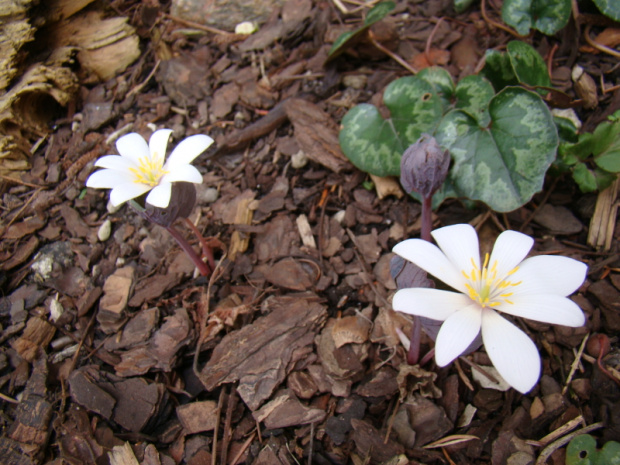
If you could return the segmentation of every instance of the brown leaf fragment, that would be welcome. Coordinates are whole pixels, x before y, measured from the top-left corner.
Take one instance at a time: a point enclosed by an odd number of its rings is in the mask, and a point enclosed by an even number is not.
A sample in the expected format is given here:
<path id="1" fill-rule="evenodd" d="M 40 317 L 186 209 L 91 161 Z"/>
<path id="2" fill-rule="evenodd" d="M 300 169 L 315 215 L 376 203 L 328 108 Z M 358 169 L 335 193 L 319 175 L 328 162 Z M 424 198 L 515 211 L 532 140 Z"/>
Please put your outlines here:
<path id="1" fill-rule="evenodd" d="M 267 281 L 277 286 L 293 290 L 300 291 L 309 290 L 317 281 L 319 277 L 319 273 L 316 267 L 311 266 L 307 261 L 292 258 L 288 257 L 281 260 L 271 266 L 267 265 L 256 267 L 256 270 L 263 273 Z"/>
<path id="2" fill-rule="evenodd" d="M 222 119 L 231 112 L 234 105 L 238 102 L 239 96 L 239 87 L 234 83 L 229 83 L 220 87 L 214 92 L 210 110 L 213 117 L 217 120 Z"/>
<path id="3" fill-rule="evenodd" d="M 180 283 L 182 276 L 175 273 L 169 273 L 165 274 L 158 274 L 141 281 L 136 287 L 134 294 L 127 304 L 131 307 L 140 307 L 143 303 L 153 301 L 162 295 L 162 294 Z"/>
<path id="4" fill-rule="evenodd" d="M 15 252 L 5 261 L 0 265 L 0 269 L 4 271 L 10 270 L 25 262 L 32 255 L 39 245 L 39 241 L 37 237 L 33 235 L 24 244 L 20 244 Z"/>
<path id="5" fill-rule="evenodd" d="M 99 311 L 97 315 L 97 321 L 100 323 L 102 331 L 108 334 L 118 331 L 126 319 L 125 312 L 129 296 L 133 289 L 135 270 L 130 265 L 117 270 L 107 278 L 102 289 L 104 294 L 99 303 Z"/>
<path id="6" fill-rule="evenodd" d="M 352 166 L 339 147 L 337 127 L 331 116 L 315 104 L 303 99 L 291 98 L 284 102 L 285 111 L 294 127 L 295 131 L 295 137 L 301 150 L 311 159 L 335 172 L 339 172 Z"/>
<path id="7" fill-rule="evenodd" d="M 81 216 L 76 210 L 72 208 L 67 204 L 63 203 L 60 208 L 60 212 L 65 222 L 66 228 L 69 233 L 74 237 L 81 237 L 85 238 L 92 234 L 91 229 L 84 221 Z"/>
<path id="8" fill-rule="evenodd" d="M 64 419 L 57 429 L 58 439 L 58 443 L 61 453 L 61 457 L 67 462 L 73 464 L 75 463 L 93 465 L 97 464 L 97 459 L 105 454 L 104 448 L 98 443 L 93 434 L 87 411 L 75 403 L 71 403 Z"/>
<path id="9" fill-rule="evenodd" d="M 368 349 L 367 344 L 348 344 L 341 347 L 337 348 L 333 337 L 333 327 L 337 322 L 334 320 L 329 320 L 323 331 L 316 338 L 315 342 L 320 361 L 325 370 L 327 375 L 337 379 L 360 379 L 365 369 L 362 363 L 367 357 Z"/>
<path id="10" fill-rule="evenodd" d="M 37 216 L 27 218 L 23 221 L 11 225 L 5 233 L 2 239 L 19 239 L 40 229 L 46 225 L 47 223 L 44 218 Z"/>
<path id="11" fill-rule="evenodd" d="M 420 447 L 432 441 L 439 439 L 449 432 L 454 426 L 447 417 L 443 409 L 432 401 L 418 394 L 416 394 L 413 398 L 400 406 L 407 411 L 411 427 L 416 433 L 415 447 Z"/>
<path id="12" fill-rule="evenodd" d="M 372 322 L 360 315 L 356 315 L 354 316 L 349 316 L 338 319 L 332 328 L 332 335 L 336 349 L 339 348 L 348 343 L 355 343 L 360 344 L 367 341 Z"/>
<path id="13" fill-rule="evenodd" d="M 294 296 L 273 297 L 268 302 L 271 313 L 257 319 L 253 323 L 226 335 L 214 350 L 210 359 L 200 373 L 199 378 L 208 391 L 221 384 L 239 381 L 238 392 L 250 410 L 254 411 L 268 398 L 282 382 L 293 367 L 295 363 L 311 351 L 315 333 L 323 324 L 327 315 L 325 307 L 316 302 L 312 293 Z"/>
<path id="14" fill-rule="evenodd" d="M 364 420 L 355 419 L 351 419 L 351 424 L 353 428 L 351 435 L 358 451 L 362 457 L 370 456 L 372 460 L 381 463 L 386 461 L 400 454 L 404 453 L 404 447 L 390 438 L 389 437 L 387 442 L 384 441 L 384 435 Z"/>
<path id="15" fill-rule="evenodd" d="M 114 337 L 106 340 L 104 347 L 109 351 L 121 349 L 126 349 L 147 341 L 150 337 L 156 326 L 159 321 L 160 313 L 158 307 L 153 307 L 141 311 L 131 318 L 122 331 Z"/>
<path id="16" fill-rule="evenodd" d="M 307 407 L 298 400 L 291 390 L 285 389 L 276 395 L 275 398 L 253 413 L 254 418 L 259 422 L 264 422 L 265 426 L 270 429 L 282 428 L 318 422 L 322 422 L 325 418 L 327 414 L 324 410 L 315 408 Z"/>
<path id="17" fill-rule="evenodd" d="M 97 385 L 90 375 L 86 371 L 81 369 L 75 371 L 70 375 L 69 380 L 70 395 L 74 402 L 78 403 L 88 410 L 96 413 L 107 419 L 111 418 L 116 401 L 114 397 Z"/>
<path id="18" fill-rule="evenodd" d="M 47 321 L 37 316 L 29 319 L 22 335 L 16 340 L 11 343 L 12 347 L 18 352 L 21 357 L 30 362 L 33 362 L 51 341 L 55 334 L 56 328 Z"/>
<path id="19" fill-rule="evenodd" d="M 319 389 L 320 392 L 329 392 L 333 395 L 339 397 L 348 397 L 351 391 L 352 381 L 350 380 L 343 380 L 337 379 L 327 374 L 325 368 L 321 365 L 314 364 L 308 367 L 308 371 L 314 381 Z"/>
<path id="20" fill-rule="evenodd" d="M 213 401 L 204 401 L 200 402 L 194 402 L 176 407 L 176 412 L 179 420 L 183 426 L 187 434 L 193 434 L 201 432 L 214 430 L 218 420 L 217 409 L 217 403 Z"/>
<path id="21" fill-rule="evenodd" d="M 370 379 L 364 381 L 356 388 L 355 392 L 362 397 L 389 397 L 397 393 L 399 389 L 397 381 L 397 372 L 390 367 L 384 366 L 375 372 L 371 372 L 372 376 Z"/>

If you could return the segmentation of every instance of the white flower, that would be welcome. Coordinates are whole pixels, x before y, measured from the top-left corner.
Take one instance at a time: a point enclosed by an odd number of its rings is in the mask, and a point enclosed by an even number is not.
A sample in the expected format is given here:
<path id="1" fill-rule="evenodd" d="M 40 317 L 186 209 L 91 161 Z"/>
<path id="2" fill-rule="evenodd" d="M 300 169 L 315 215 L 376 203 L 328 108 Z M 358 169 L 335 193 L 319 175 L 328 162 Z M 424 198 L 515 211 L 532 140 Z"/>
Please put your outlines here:
<path id="1" fill-rule="evenodd" d="M 171 183 L 181 181 L 202 184 L 202 174 L 190 163 L 213 143 L 213 139 L 205 135 L 196 135 L 188 137 L 178 144 L 164 163 L 168 140 L 172 130 L 163 129 L 155 131 L 151 136 L 148 145 L 142 136 L 136 133 L 130 133 L 118 139 L 116 144 L 119 155 L 107 155 L 98 159 L 94 166 L 105 168 L 91 174 L 85 185 L 94 188 L 111 188 L 110 201 L 114 207 L 148 192 L 146 202 L 155 207 L 164 208 L 168 207 L 171 195 Z"/>
<path id="2" fill-rule="evenodd" d="M 436 363 L 440 366 L 447 365 L 464 352 L 481 331 L 486 351 L 497 370 L 510 385 L 522 393 L 529 392 L 540 378 L 540 358 L 537 348 L 528 336 L 500 314 L 505 314 L 553 324 L 578 327 L 585 323 L 584 312 L 568 297 L 585 281 L 587 266 L 576 260 L 559 256 L 537 256 L 525 259 L 534 242 L 530 237 L 515 231 L 506 231 L 499 235 L 489 258 L 487 253 L 481 265 L 477 233 L 471 225 L 461 224 L 441 228 L 431 233 L 439 247 L 420 239 L 405 240 L 394 247 L 395 253 L 414 263 L 458 292 L 426 288 L 408 288 L 397 291 L 393 299 L 393 306 L 395 310 L 444 322 L 437 336 L 435 350 Z"/>

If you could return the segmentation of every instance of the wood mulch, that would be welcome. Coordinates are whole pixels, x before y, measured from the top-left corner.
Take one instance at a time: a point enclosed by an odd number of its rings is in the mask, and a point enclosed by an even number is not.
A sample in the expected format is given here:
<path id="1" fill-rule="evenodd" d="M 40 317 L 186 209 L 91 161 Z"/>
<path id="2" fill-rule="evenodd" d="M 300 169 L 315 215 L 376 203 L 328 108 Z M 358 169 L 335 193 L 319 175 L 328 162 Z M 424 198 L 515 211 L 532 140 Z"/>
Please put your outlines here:
<path id="1" fill-rule="evenodd" d="M 333 1 L 291 0 L 250 38 L 197 30 L 195 34 L 152 2 L 113 1 L 115 13 L 128 17 L 140 36 L 143 54 L 125 73 L 101 83 L 84 75 L 78 95 L 32 154 L 30 170 L 17 179 L 4 177 L 0 217 L 0 404 L 0 462 L 10 464 L 355 464 L 564 464 L 566 436 L 588 426 L 601 442 L 620 439 L 620 355 L 620 262 L 615 232 L 610 250 L 596 249 L 586 243 L 597 196 L 581 194 L 569 177 L 549 177 L 545 190 L 521 209 L 498 215 L 485 207 L 448 199 L 435 213 L 434 226 L 468 222 L 477 228 L 483 248 L 488 248 L 503 229 L 518 229 L 535 237 L 534 254 L 563 254 L 589 264 L 588 279 L 573 297 L 587 315 L 587 326 L 574 329 L 526 321 L 521 326 L 539 347 L 544 365 L 541 381 L 528 395 L 495 389 L 474 367 L 491 365 L 482 349 L 446 367 L 408 365 L 398 333 L 411 334 L 410 317 L 393 312 L 389 302 L 395 287 L 389 268 L 392 247 L 401 239 L 418 236 L 420 205 L 389 183 L 381 199 L 367 175 L 356 170 L 341 153 L 338 142 L 339 123 L 348 109 L 361 102 L 380 103 L 383 87 L 409 72 L 365 42 L 325 66 L 329 46 L 344 29 L 359 23 L 362 12 L 345 16 Z M 190 219 L 214 245 L 219 265 L 212 278 L 196 277 L 193 265 L 164 229 L 143 220 L 125 205 L 116 212 L 106 209 L 109 192 L 83 187 L 97 157 L 115 152 L 114 139 L 132 130 L 148 138 L 154 128 L 173 128 L 175 141 L 202 132 L 217 141 L 196 163 L 205 181 L 198 189 L 198 203 Z M 514 38 L 483 19 L 477 7 L 458 16 L 445 1 L 398 2 L 394 14 L 377 25 L 375 33 L 389 49 L 416 67 L 441 64 L 457 79 L 475 71 L 486 49 L 503 45 Z M 534 44 L 544 57 L 552 56 L 553 84 L 574 96 L 569 69 L 577 60 L 589 72 L 617 85 L 620 79 L 611 57 L 590 52 L 571 53 L 580 36 L 565 40 L 534 35 Z M 619 107 L 620 90 L 601 95 L 596 110 L 577 109 L 590 128 Z M 611 352 L 597 362 L 599 333 L 610 338 Z M 178 228 L 198 247 L 192 232 L 179 222 Z M 423 339 L 422 353 L 432 349 L 432 341 Z M 487 5 L 488 14 L 499 21 L 498 11 Z"/>

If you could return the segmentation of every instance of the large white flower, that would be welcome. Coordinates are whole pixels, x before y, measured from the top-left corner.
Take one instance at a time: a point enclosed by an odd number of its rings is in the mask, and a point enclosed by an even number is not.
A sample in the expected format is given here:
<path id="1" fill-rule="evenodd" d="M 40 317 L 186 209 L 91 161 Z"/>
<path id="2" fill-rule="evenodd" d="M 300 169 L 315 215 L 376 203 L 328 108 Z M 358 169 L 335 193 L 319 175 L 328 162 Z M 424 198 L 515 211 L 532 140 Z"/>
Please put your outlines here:
<path id="1" fill-rule="evenodd" d="M 477 233 L 470 225 L 460 224 L 436 229 L 432 234 L 439 247 L 420 239 L 410 239 L 397 244 L 392 251 L 410 261 L 453 288 L 456 292 L 427 288 L 408 288 L 397 291 L 393 299 L 393 306 L 395 310 L 444 322 L 437 336 L 435 350 L 436 363 L 440 366 L 447 365 L 464 352 L 481 331 L 485 348 L 493 364 L 504 379 L 518 391 L 525 393 L 533 388 L 540 376 L 540 356 L 535 345 L 528 336 L 500 314 L 502 313 L 548 323 L 575 327 L 582 326 L 585 321 L 583 311 L 568 297 L 585 281 L 587 266 L 576 260 L 559 256 L 537 256 L 525 259 L 534 242 L 530 237 L 515 231 L 506 231 L 500 234 L 489 257 L 487 253 L 481 264 Z"/>
<path id="2" fill-rule="evenodd" d="M 196 135 L 186 138 L 177 145 L 164 163 L 168 140 L 172 130 L 162 129 L 156 131 L 151 135 L 148 145 L 143 137 L 136 133 L 130 133 L 118 139 L 116 145 L 120 155 L 107 155 L 98 159 L 94 166 L 105 168 L 91 174 L 86 183 L 89 188 L 111 188 L 110 201 L 114 207 L 148 192 L 146 202 L 155 207 L 164 208 L 168 207 L 171 195 L 171 183 L 181 181 L 202 184 L 202 174 L 190 163 L 213 143 L 213 139 L 205 135 Z"/>

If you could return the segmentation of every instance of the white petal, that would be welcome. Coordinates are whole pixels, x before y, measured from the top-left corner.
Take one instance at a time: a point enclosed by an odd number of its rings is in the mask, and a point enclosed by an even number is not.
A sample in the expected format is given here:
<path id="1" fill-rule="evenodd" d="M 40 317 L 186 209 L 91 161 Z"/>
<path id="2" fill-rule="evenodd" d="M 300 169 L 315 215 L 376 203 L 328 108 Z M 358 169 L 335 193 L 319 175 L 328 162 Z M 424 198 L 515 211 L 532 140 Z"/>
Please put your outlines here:
<path id="1" fill-rule="evenodd" d="M 140 157 L 141 158 L 150 156 L 149 148 L 143 137 L 136 133 L 130 133 L 119 138 L 116 143 L 117 150 L 121 156 L 126 157 L 138 165 Z"/>
<path id="2" fill-rule="evenodd" d="M 493 364 L 505 381 L 518 391 L 525 394 L 531 390 L 537 382 L 540 376 L 541 366 L 539 352 L 531 339 L 518 328 L 491 309 L 485 308 L 482 315 L 482 335 L 485 348 Z"/>
<path id="3" fill-rule="evenodd" d="M 201 184 L 203 180 L 202 176 L 198 170 L 194 166 L 190 165 L 180 165 L 182 166 L 175 167 L 168 173 L 161 178 L 160 183 L 167 182 L 173 182 L 182 181 L 194 183 Z"/>
<path id="4" fill-rule="evenodd" d="M 129 173 L 108 169 L 104 169 L 93 172 L 86 181 L 86 187 L 97 188 L 113 188 L 124 183 L 131 183 L 133 180 L 133 176 Z"/>
<path id="5" fill-rule="evenodd" d="M 510 296 L 509 298 L 513 304 L 503 303 L 496 308 L 506 313 L 516 316 L 542 322 L 573 327 L 579 327 L 585 325 L 585 317 L 583 312 L 576 303 L 566 297 L 550 294 L 537 295 L 527 294 Z"/>
<path id="6" fill-rule="evenodd" d="M 555 294 L 563 296 L 567 296 L 571 294 L 581 286 L 585 280 L 588 267 L 584 263 L 567 257 L 557 256 L 536 256 L 528 258 L 522 262 L 517 272 L 511 276 L 511 281 L 516 282 L 522 281 L 520 285 L 514 288 L 514 293 L 549 294 Z"/>
<path id="7" fill-rule="evenodd" d="M 468 224 L 458 224 L 437 229 L 431 233 L 439 247 L 453 264 L 455 268 L 459 273 L 463 271 L 469 275 L 473 267 L 472 261 L 480 269 L 480 255 L 478 237 L 474 228 Z"/>
<path id="8" fill-rule="evenodd" d="M 146 202 L 156 207 L 163 208 L 167 208 L 169 204 L 171 196 L 171 184 L 166 182 L 161 182 L 158 186 L 154 187 L 147 197 Z"/>
<path id="9" fill-rule="evenodd" d="M 456 312 L 445 320 L 437 336 L 435 348 L 435 358 L 438 366 L 443 367 L 450 363 L 465 351 L 480 332 L 481 324 L 481 308 L 477 305 L 473 304 Z"/>
<path id="10" fill-rule="evenodd" d="M 117 170 L 120 171 L 124 171 L 129 173 L 129 169 L 136 167 L 135 163 L 130 159 L 116 155 L 107 155 L 100 158 L 96 161 L 95 166 L 104 168 Z"/>
<path id="11" fill-rule="evenodd" d="M 150 186 L 143 184 L 132 182 L 120 184 L 113 188 L 110 194 L 110 201 L 113 206 L 117 206 L 127 201 L 137 197 L 141 195 L 150 190 Z"/>
<path id="12" fill-rule="evenodd" d="M 175 147 L 167 161 L 166 166 L 174 167 L 176 165 L 189 164 L 213 143 L 213 139 L 211 137 L 204 135 L 194 135 L 183 140 Z"/>
<path id="13" fill-rule="evenodd" d="M 169 129 L 161 129 L 154 132 L 151 136 L 149 140 L 149 144 L 150 156 L 152 160 L 159 160 L 161 166 L 163 167 L 169 138 L 173 131 Z"/>
<path id="14" fill-rule="evenodd" d="M 462 294 L 448 291 L 428 288 L 406 288 L 397 291 L 393 297 L 392 304 L 394 310 L 414 315 L 427 317 L 434 320 L 438 320 L 442 321 L 446 319 L 457 311 L 471 304 L 471 300 L 466 296 Z"/>
<path id="15" fill-rule="evenodd" d="M 499 279 L 503 278 L 523 261 L 531 249 L 534 243 L 534 239 L 526 235 L 516 231 L 512 231 L 508 230 L 501 233 L 496 240 L 489 262 L 489 269 L 496 263 L 497 277 Z"/>
<path id="16" fill-rule="evenodd" d="M 466 292 L 465 280 L 462 274 L 438 247 L 425 240 L 419 239 L 408 239 L 398 244 L 393 248 L 393 252 L 410 261 L 453 288 L 461 292 Z"/>

